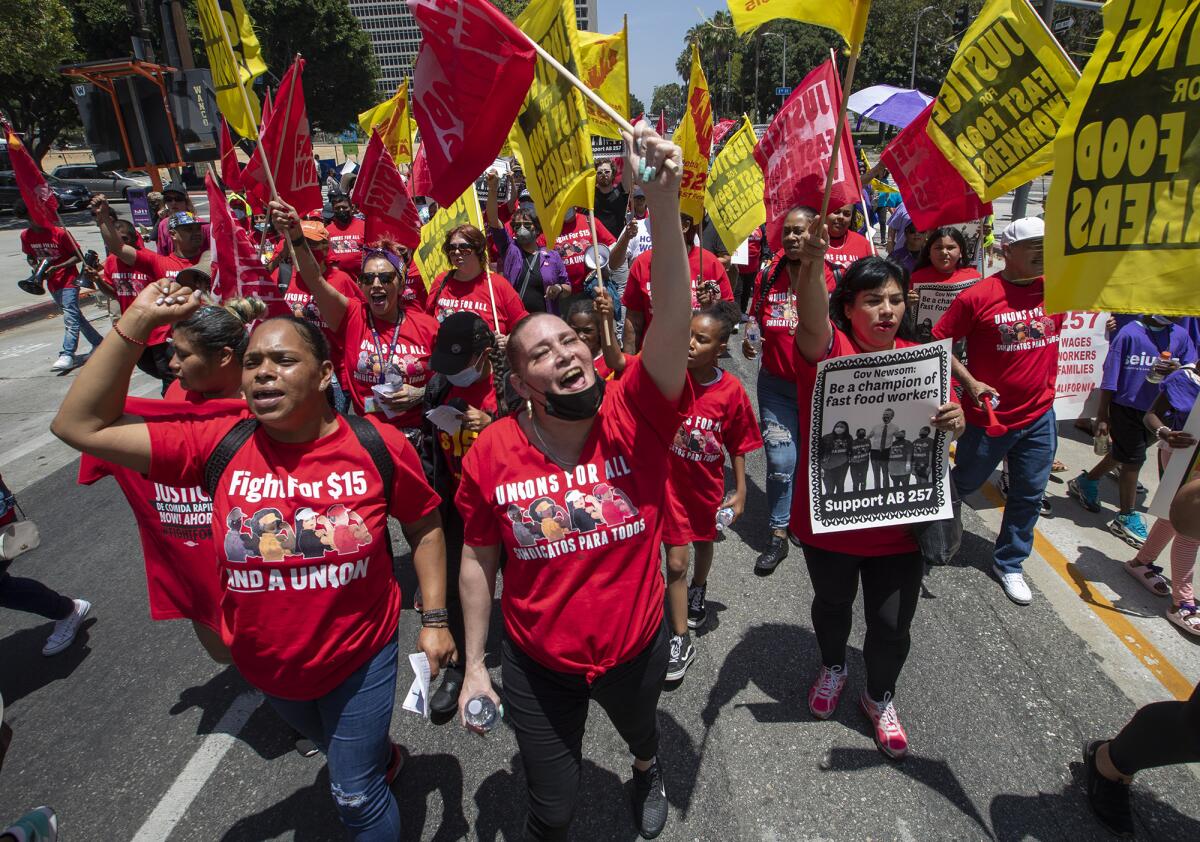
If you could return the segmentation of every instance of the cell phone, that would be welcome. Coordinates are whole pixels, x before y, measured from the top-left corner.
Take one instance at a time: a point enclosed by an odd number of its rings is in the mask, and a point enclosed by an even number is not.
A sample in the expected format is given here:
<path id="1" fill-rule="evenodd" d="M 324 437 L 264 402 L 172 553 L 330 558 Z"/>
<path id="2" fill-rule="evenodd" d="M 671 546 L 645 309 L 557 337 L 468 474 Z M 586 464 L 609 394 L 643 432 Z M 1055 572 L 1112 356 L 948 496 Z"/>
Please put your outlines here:
<path id="1" fill-rule="evenodd" d="M 89 249 L 84 255 L 84 264 L 91 268 L 100 268 L 101 264 L 98 253 L 94 250 Z"/>
<path id="2" fill-rule="evenodd" d="M 635 214 L 631 211 L 627 211 L 625 218 L 625 222 L 627 226 L 629 224 L 635 221 Z"/>

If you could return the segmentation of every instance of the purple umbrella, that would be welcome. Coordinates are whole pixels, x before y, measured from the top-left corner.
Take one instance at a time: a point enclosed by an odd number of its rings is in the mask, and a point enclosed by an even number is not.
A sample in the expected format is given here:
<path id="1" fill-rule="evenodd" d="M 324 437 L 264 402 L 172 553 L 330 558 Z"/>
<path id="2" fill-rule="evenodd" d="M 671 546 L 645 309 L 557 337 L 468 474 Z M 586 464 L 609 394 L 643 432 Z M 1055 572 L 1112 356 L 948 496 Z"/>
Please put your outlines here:
<path id="1" fill-rule="evenodd" d="M 866 118 L 901 128 L 905 127 L 925 109 L 933 98 L 917 90 L 900 88 L 888 85 L 875 85 L 853 93 L 848 99 L 848 109 L 860 115 L 856 128 Z"/>

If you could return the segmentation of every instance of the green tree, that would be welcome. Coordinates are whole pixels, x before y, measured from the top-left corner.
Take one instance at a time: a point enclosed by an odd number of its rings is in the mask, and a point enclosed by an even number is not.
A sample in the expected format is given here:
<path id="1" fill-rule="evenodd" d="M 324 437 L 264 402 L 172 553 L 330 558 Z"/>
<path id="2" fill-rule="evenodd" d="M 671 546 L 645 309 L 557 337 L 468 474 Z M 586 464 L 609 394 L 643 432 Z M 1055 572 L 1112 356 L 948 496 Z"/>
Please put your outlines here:
<path id="1" fill-rule="evenodd" d="M 646 110 L 643 102 L 634 94 L 630 92 L 629 104 L 630 102 L 630 116 L 632 117 L 640 114 L 644 114 Z"/>
<path id="2" fill-rule="evenodd" d="M 683 115 L 686 97 L 686 87 L 673 82 L 653 87 L 652 100 L 648 117 L 656 118 L 661 113 L 665 111 L 668 123 L 677 122 Z"/>
<path id="3" fill-rule="evenodd" d="M 76 60 L 78 48 L 69 10 L 61 0 L 3 0 L 0 4 L 0 107 L 24 137 L 24 141 L 35 161 L 39 162 L 62 131 L 78 121 L 65 79 L 58 72 L 58 64 Z"/>

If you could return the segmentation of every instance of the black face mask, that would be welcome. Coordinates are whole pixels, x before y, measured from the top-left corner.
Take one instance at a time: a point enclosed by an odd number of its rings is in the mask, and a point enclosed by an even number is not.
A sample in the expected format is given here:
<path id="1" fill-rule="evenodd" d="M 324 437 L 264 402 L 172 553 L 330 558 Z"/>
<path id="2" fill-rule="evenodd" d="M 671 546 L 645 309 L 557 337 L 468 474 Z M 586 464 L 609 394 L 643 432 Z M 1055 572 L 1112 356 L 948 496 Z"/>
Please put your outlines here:
<path id="1" fill-rule="evenodd" d="M 352 217 L 351 211 L 335 211 L 333 214 L 334 219 L 341 223 L 347 223 Z"/>
<path id="2" fill-rule="evenodd" d="M 544 398 L 544 409 L 549 416 L 566 421 L 579 421 L 593 418 L 597 413 L 601 405 L 605 390 L 605 381 L 597 375 L 591 387 L 580 392 L 563 394 L 536 392 Z"/>

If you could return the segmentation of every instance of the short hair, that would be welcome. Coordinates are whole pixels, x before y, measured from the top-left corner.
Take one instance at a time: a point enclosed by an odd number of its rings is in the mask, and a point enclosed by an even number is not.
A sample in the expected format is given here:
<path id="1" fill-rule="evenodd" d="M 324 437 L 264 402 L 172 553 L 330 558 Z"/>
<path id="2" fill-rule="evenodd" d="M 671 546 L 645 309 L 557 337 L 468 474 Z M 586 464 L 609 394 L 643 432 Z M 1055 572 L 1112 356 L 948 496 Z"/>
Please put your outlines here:
<path id="1" fill-rule="evenodd" d="M 573 302 L 568 308 L 565 314 L 565 319 L 569 324 L 571 319 L 576 316 L 583 315 L 590 318 L 595 317 L 596 313 L 593 300 L 589 298 L 580 298 Z"/>
<path id="2" fill-rule="evenodd" d="M 721 342 L 727 342 L 735 326 L 740 320 L 740 312 L 734 302 L 724 301 L 718 302 L 697 312 L 692 318 L 703 317 L 710 318 L 717 322 L 719 329 L 718 336 Z"/>

